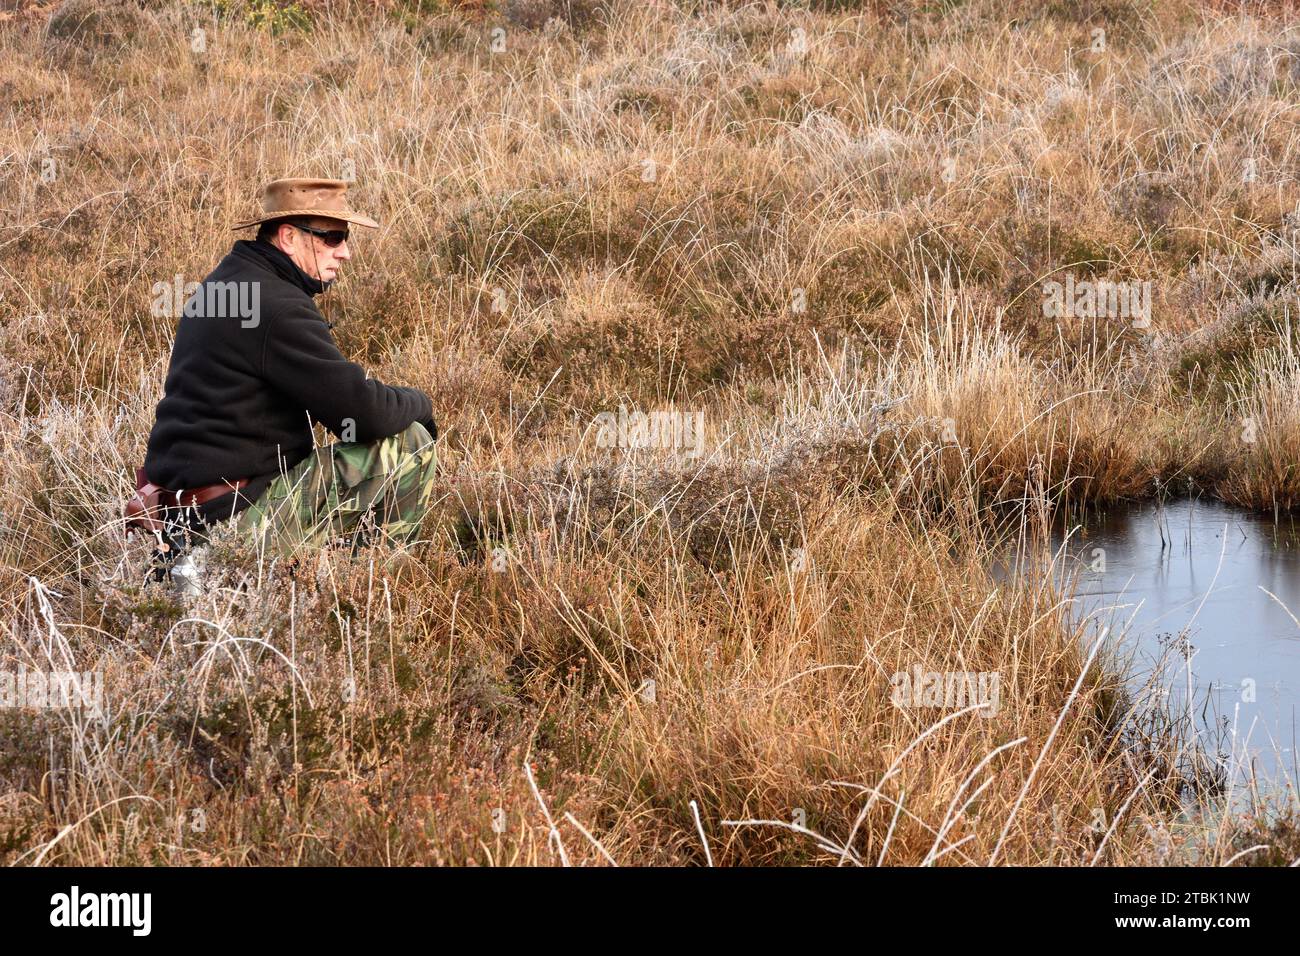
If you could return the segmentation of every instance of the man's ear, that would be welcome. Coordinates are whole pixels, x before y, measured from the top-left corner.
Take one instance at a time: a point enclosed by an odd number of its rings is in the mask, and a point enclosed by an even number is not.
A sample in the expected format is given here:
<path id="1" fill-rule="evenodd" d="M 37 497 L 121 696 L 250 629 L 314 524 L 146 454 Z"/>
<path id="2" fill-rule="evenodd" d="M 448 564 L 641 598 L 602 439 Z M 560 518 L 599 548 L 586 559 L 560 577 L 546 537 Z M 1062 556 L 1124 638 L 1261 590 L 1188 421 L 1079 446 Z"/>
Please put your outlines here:
<path id="1" fill-rule="evenodd" d="M 284 251 L 292 242 L 292 235 L 295 231 L 288 223 L 281 223 L 277 228 L 274 237 L 276 241 L 276 245 Z"/>

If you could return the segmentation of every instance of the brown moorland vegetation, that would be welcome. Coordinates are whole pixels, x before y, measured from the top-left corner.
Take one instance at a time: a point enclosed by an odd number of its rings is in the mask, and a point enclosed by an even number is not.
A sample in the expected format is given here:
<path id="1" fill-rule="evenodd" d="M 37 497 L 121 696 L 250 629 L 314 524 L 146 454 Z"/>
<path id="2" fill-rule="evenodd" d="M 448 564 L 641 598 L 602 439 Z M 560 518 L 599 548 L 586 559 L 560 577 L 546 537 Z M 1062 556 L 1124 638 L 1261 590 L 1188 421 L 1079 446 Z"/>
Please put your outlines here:
<path id="1" fill-rule="evenodd" d="M 1117 662 L 1091 653 L 1053 581 L 995 582 L 988 567 L 1009 522 L 1034 535 L 1060 507 L 1192 490 L 1265 510 L 1300 505 L 1300 343 L 1294 330 L 1300 34 L 1279 8 L 1179 3 L 721 3 L 530 0 L 353 4 L 70 0 L 0 5 L 0 668 L 102 671 L 106 712 L 0 710 L 0 862 L 26 864 L 1021 864 L 1291 862 L 1298 851 L 1289 823 L 1187 811 L 1188 796 L 1214 794 L 1188 729 L 1125 693 Z M 151 310 L 155 283 L 200 279 L 230 246 L 229 227 L 269 177 L 355 173 L 354 203 L 381 221 L 321 304 L 343 349 L 380 378 L 428 390 L 443 432 L 438 502 L 417 545 L 307 554 L 290 566 L 222 533 L 207 552 L 202 594 L 143 585 L 148 544 L 123 541 L 120 514 L 159 399 L 175 322 Z M 1150 321 L 1045 316 L 1043 283 L 1065 277 L 1150 284 Z M 701 414 L 703 450 L 603 447 L 593 422 L 619 408 Z M 998 674 L 997 713 L 893 704 L 891 676 L 910 670 Z"/>

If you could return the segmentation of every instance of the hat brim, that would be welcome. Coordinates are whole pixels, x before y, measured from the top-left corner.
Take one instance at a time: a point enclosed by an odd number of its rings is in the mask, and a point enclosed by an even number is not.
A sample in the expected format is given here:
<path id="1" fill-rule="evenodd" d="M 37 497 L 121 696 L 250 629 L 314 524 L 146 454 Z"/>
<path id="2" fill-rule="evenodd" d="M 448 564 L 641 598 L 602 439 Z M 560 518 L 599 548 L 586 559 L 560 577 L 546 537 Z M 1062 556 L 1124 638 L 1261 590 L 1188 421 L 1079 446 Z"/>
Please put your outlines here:
<path id="1" fill-rule="evenodd" d="M 231 227 L 232 231 L 243 229 L 269 221 L 297 217 L 312 217 L 336 219 L 344 221 L 367 228 L 379 228 L 379 224 L 372 219 L 362 214 L 352 211 L 343 211 L 312 209 L 280 210 L 279 211 L 237 223 Z"/>

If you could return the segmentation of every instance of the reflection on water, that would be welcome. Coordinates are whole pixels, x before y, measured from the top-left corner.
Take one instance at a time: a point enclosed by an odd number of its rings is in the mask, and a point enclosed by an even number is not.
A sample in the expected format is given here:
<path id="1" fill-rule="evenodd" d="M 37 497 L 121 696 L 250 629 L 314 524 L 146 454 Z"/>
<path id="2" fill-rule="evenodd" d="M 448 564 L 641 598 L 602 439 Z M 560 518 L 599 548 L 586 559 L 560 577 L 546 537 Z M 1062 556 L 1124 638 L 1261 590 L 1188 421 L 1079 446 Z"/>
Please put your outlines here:
<path id="1" fill-rule="evenodd" d="M 1300 690 L 1300 525 L 1238 510 L 1218 502 L 1188 499 L 1170 502 L 1146 502 L 1092 515 L 1054 533 L 1053 550 L 1061 549 L 1060 568 L 1066 574 L 1077 572 L 1075 619 L 1087 619 L 1092 635 L 1109 625 L 1112 645 L 1132 658 L 1132 685 L 1140 688 L 1171 644 L 1176 648 L 1164 679 L 1172 706 L 1186 708 L 1187 664 L 1179 639 L 1185 634 L 1191 648 L 1190 674 L 1196 718 L 1212 750 L 1232 751 L 1232 729 L 1236 726 L 1236 760 L 1249 756 L 1259 777 L 1277 782 L 1295 775 L 1296 716 Z"/>

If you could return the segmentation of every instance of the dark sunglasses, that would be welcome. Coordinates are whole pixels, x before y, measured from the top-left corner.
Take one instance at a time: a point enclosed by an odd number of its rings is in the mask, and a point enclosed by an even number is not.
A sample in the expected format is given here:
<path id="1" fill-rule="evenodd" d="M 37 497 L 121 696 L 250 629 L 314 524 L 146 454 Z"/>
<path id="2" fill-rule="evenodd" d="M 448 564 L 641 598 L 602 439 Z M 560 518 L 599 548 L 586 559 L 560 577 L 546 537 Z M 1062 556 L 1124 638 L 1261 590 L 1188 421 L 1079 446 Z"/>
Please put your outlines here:
<path id="1" fill-rule="evenodd" d="M 349 230 L 325 230 L 295 223 L 291 223 L 295 228 L 320 238 L 323 243 L 329 247 L 336 247 L 349 239 Z"/>

